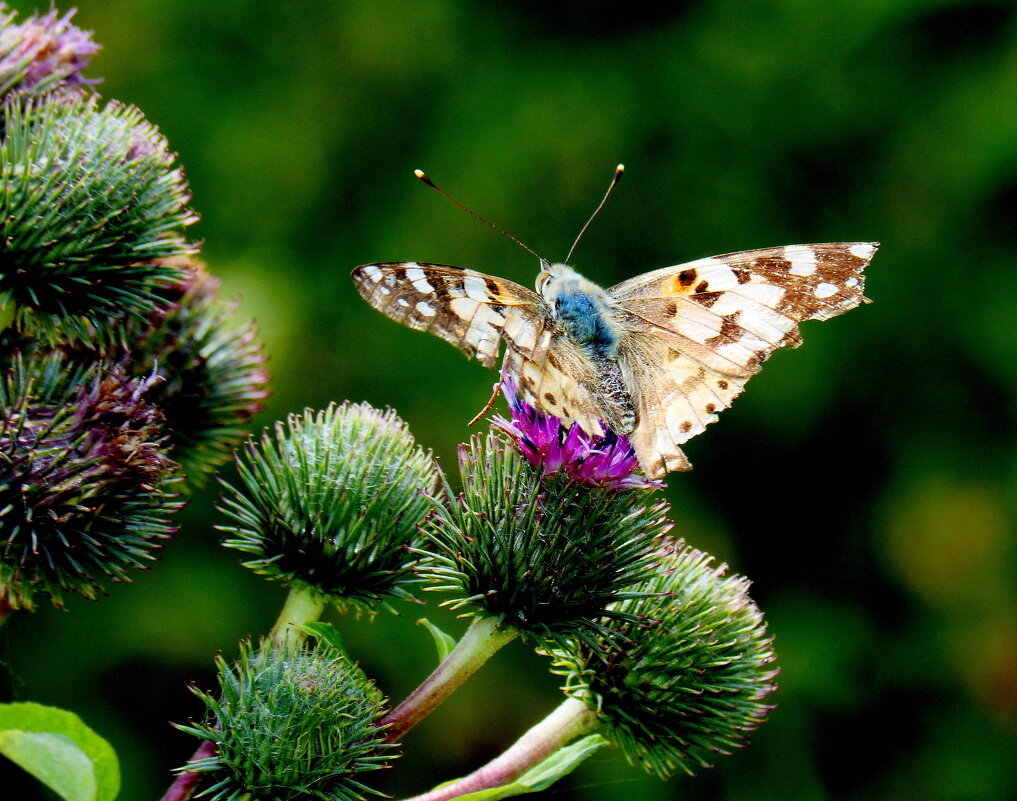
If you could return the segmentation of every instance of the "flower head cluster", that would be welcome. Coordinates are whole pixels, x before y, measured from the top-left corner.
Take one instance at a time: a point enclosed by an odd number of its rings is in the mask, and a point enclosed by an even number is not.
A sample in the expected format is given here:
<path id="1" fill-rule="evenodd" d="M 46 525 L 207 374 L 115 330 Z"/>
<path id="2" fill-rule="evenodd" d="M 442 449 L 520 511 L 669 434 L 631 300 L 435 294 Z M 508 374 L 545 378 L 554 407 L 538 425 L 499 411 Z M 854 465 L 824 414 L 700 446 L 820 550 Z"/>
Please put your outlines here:
<path id="1" fill-rule="evenodd" d="M 5 10 L 5 4 L 0 3 L 0 97 L 24 93 L 40 94 L 60 86 L 78 86 L 89 83 L 81 74 L 100 47 L 91 40 L 91 32 L 83 31 L 70 24 L 74 9 L 60 17 L 54 8 L 42 16 L 34 15 L 21 24 L 13 24 L 14 14 Z"/>
<path id="2" fill-rule="evenodd" d="M 503 373 L 501 387 L 509 406 L 511 419 L 496 417 L 493 421 L 494 426 L 509 435 L 525 458 L 545 476 L 561 472 L 573 480 L 582 484 L 612 489 L 660 488 L 661 482 L 653 481 L 638 473 L 639 463 L 628 437 L 605 428 L 605 435 L 590 435 L 575 422 L 567 426 L 557 417 L 541 413 L 521 398 L 514 378 Z"/>
<path id="3" fill-rule="evenodd" d="M 711 566 L 712 557 L 685 545 L 683 541 L 664 538 L 660 544 L 655 571 L 641 586 L 644 596 L 617 605 L 631 616 L 619 625 L 626 642 L 621 648 L 616 641 L 605 641 L 593 647 L 577 641 L 553 652 L 560 672 L 567 676 L 566 693 L 580 699 L 595 710 L 627 757 L 663 779 L 682 769 L 690 774 L 700 767 L 709 767 L 712 755 L 745 745 L 748 736 L 765 718 L 772 707 L 767 700 L 775 688 L 774 652 L 761 612 L 747 594 L 749 582 L 743 577 L 726 575 L 726 566 Z"/>
<path id="4" fill-rule="evenodd" d="M 166 518 L 181 506 L 167 491 L 176 465 L 163 453 L 162 415 L 148 398 L 159 377 L 129 378 L 118 365 L 101 364 L 70 369 L 60 353 L 55 352 L 24 363 L 16 356 L 0 391 L 0 553 L 0 592 L 11 606 L 31 608 L 35 591 L 46 592 L 59 607 L 63 592 L 75 592 L 92 599 L 102 590 L 101 577 L 127 582 L 129 568 L 140 568 L 153 558 L 151 551 L 173 531 Z"/>
<path id="5" fill-rule="evenodd" d="M 292 801 L 315 799 L 322 801 L 356 801 L 368 794 L 381 795 L 359 781 L 359 773 L 384 768 L 395 755 L 376 724 L 383 710 L 383 696 L 361 670 L 345 657 L 323 648 L 264 648 L 254 651 L 244 644 L 235 666 L 218 657 L 220 693 L 217 697 L 198 690 L 193 691 L 207 705 L 208 717 L 204 723 L 178 727 L 218 746 L 215 755 L 189 764 L 180 771 L 209 773 L 214 783 L 201 794 L 213 801 L 240 801 L 253 798 Z"/>

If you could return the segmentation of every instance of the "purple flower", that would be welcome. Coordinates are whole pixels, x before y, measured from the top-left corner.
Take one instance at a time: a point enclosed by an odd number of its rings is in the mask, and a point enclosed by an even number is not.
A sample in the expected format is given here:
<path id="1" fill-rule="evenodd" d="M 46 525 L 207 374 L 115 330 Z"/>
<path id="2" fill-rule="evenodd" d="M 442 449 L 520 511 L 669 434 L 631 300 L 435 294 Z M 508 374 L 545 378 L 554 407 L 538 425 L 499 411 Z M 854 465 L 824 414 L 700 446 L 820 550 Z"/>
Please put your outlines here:
<path id="1" fill-rule="evenodd" d="M 4 96 L 15 91 L 44 91 L 59 83 L 74 85 L 93 83 L 81 77 L 81 71 L 88 66 L 92 55 L 100 49 L 91 39 L 91 32 L 82 31 L 69 23 L 76 10 L 72 10 L 60 18 L 54 9 L 42 17 L 35 15 L 19 25 L 9 25 L 14 15 L 0 16 L 0 91 Z"/>
<path id="2" fill-rule="evenodd" d="M 492 422 L 494 426 L 509 435 L 525 458 L 545 476 L 561 471 L 577 482 L 615 490 L 664 487 L 663 483 L 649 479 L 637 472 L 640 468 L 639 462 L 627 436 L 617 434 L 604 426 L 604 436 L 590 435 L 574 422 L 567 426 L 559 418 L 541 413 L 520 398 L 515 380 L 503 372 L 501 386 L 509 405 L 511 421 L 496 415 Z"/>

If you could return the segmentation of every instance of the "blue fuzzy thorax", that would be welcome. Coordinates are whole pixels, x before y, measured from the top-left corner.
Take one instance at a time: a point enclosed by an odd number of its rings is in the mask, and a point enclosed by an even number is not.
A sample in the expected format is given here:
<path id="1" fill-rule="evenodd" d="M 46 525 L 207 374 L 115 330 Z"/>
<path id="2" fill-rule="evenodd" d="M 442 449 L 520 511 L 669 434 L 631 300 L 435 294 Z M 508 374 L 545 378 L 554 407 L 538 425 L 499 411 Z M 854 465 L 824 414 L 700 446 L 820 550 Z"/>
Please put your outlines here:
<path id="1" fill-rule="evenodd" d="M 614 357 L 617 351 L 618 335 L 617 328 L 607 295 L 603 290 L 565 265 L 553 265 L 543 281 L 538 281 L 538 287 L 545 299 L 551 307 L 554 318 L 561 323 L 571 338 L 594 356 L 601 357 Z"/>

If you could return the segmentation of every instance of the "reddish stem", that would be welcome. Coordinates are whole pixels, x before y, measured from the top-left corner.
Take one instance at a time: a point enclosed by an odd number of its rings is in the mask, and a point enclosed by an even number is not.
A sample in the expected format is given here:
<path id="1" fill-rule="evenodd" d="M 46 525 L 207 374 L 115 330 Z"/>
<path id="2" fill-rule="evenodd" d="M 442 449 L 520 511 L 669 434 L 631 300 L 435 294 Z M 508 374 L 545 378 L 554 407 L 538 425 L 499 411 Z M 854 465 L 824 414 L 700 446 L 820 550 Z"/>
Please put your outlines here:
<path id="1" fill-rule="evenodd" d="M 187 801 L 191 798 L 194 791 L 205 775 L 203 772 L 184 772 L 179 775 L 161 799 L 161 801 Z M 188 761 L 189 764 L 216 754 L 216 744 L 205 739 Z"/>
<path id="2" fill-rule="evenodd" d="M 408 731 L 439 705 L 460 686 L 499 649 L 518 635 L 518 630 L 510 627 L 500 627 L 496 618 L 476 618 L 454 648 L 425 681 L 403 702 L 380 721 L 380 725 L 386 726 L 385 737 L 388 742 L 397 742 Z"/>
<path id="3" fill-rule="evenodd" d="M 547 717 L 528 731 L 508 749 L 493 760 L 467 776 L 407 800 L 412 801 L 447 801 L 482 790 L 503 786 L 518 778 L 562 747 L 581 735 L 589 733 L 599 725 L 595 712 L 578 699 L 568 698 Z"/>

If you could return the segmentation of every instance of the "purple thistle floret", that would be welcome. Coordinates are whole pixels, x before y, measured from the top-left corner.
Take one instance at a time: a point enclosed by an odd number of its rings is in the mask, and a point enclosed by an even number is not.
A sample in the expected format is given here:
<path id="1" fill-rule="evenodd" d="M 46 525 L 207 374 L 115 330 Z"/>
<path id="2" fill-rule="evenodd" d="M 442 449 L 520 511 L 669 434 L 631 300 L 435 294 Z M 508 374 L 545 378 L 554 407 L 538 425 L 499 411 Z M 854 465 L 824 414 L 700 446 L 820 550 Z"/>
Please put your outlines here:
<path id="1" fill-rule="evenodd" d="M 573 480 L 585 484 L 615 490 L 664 487 L 662 482 L 648 479 L 639 472 L 640 466 L 634 450 L 627 436 L 618 434 L 604 426 L 605 434 L 601 436 L 588 434 L 575 421 L 567 426 L 557 417 L 541 413 L 520 398 L 515 380 L 503 372 L 501 386 L 509 406 L 511 421 L 496 415 L 492 421 L 493 425 L 510 436 L 523 456 L 546 476 L 562 471 Z"/>
<path id="2" fill-rule="evenodd" d="M 75 86 L 96 82 L 82 78 L 81 72 L 101 47 L 91 40 L 92 33 L 70 25 L 70 18 L 77 12 L 73 9 L 61 17 L 54 9 L 42 16 L 34 15 L 23 23 L 4 27 L 0 32 L 0 85 L 5 93 L 31 90 L 42 85 L 49 87 L 61 82 Z M 15 76 L 21 76 L 15 85 L 8 85 Z M 13 14 L 4 19 L 0 16 L 0 23 L 9 22 Z M 0 15 L 7 9 L 0 2 Z"/>

